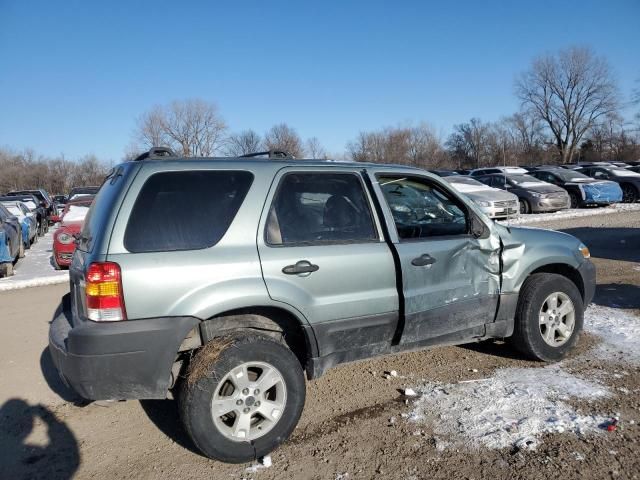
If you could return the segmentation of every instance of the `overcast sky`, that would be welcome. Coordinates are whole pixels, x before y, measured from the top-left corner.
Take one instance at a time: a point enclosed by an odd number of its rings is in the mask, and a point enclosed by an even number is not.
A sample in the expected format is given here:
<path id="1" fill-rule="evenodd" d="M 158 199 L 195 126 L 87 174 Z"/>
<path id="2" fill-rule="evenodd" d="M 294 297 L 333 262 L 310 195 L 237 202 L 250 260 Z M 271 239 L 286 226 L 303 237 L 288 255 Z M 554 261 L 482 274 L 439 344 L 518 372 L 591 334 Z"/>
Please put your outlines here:
<path id="1" fill-rule="evenodd" d="M 640 1 L 530 1 L 526 2 L 454 1 L 271 2 L 153 1 L 34 1 L 0 0 L 0 145 L 16 149 L 30 147 L 47 156 L 64 153 L 69 159 L 92 153 L 105 160 L 120 160 L 130 140 L 136 117 L 154 105 L 185 98 L 200 98 L 215 102 L 232 130 L 253 129 L 261 133 L 276 123 L 287 122 L 304 138 L 316 135 L 330 152 L 340 153 L 359 131 L 427 121 L 446 137 L 454 124 L 476 117 L 494 121 L 517 110 L 518 103 L 513 94 L 513 80 L 536 56 L 573 45 L 587 45 L 608 59 L 627 98 L 640 78 Z"/>

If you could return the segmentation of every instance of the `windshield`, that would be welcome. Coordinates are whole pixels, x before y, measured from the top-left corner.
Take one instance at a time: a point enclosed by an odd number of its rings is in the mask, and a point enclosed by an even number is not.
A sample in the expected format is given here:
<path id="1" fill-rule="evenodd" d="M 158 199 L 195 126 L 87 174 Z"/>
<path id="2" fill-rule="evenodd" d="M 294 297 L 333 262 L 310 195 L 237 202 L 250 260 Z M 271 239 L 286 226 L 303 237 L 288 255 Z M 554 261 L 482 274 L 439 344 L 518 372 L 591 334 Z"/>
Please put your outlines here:
<path id="1" fill-rule="evenodd" d="M 575 171 L 564 169 L 557 169 L 552 172 L 548 172 L 561 178 L 562 180 L 570 182 L 585 179 L 591 179 L 586 175 Z"/>
<path id="2" fill-rule="evenodd" d="M 18 217 L 23 217 L 24 215 L 23 213 L 18 206 L 14 205 L 6 205 L 7 210 L 13 215 L 17 216 Z"/>
<path id="3" fill-rule="evenodd" d="M 640 177 L 640 174 L 629 170 L 630 169 L 622 168 L 609 168 L 608 171 L 615 176 L 620 177 Z"/>
<path id="4" fill-rule="evenodd" d="M 508 179 L 512 184 L 517 185 L 522 185 L 528 183 L 533 183 L 535 184 L 546 183 L 532 176 L 528 175 L 508 175 Z"/>
<path id="5" fill-rule="evenodd" d="M 457 176 L 452 176 L 444 179 L 450 183 L 463 184 L 476 186 L 481 187 L 485 187 L 487 186 L 478 181 L 467 177 L 460 176 L 456 177 Z"/>

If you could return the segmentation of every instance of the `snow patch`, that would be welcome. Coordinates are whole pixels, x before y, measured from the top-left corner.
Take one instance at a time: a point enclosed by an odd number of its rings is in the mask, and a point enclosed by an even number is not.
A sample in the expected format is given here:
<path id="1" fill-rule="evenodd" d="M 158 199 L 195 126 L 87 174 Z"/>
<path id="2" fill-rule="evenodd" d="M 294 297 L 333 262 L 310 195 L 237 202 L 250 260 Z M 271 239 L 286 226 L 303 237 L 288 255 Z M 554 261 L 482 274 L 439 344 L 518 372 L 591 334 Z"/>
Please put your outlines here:
<path id="1" fill-rule="evenodd" d="M 63 222 L 78 222 L 84 220 L 89 210 L 89 207 L 75 205 L 71 205 L 68 211 L 64 215 L 62 219 Z"/>
<path id="2" fill-rule="evenodd" d="M 25 252 L 25 257 L 19 260 L 14 267 L 15 271 L 14 275 L 10 277 L 0 279 L 0 291 L 4 291 L 55 284 L 64 283 L 69 282 L 69 276 L 67 271 L 59 271 L 55 270 L 51 263 L 53 235 L 54 229 L 50 229 L 48 233 L 42 237 L 38 237 L 38 242 Z"/>
<path id="3" fill-rule="evenodd" d="M 428 383 L 417 390 L 420 396 L 409 416 L 410 421 L 431 425 L 437 444 L 439 436 L 442 444 L 449 448 L 447 441 L 451 441 L 451 447 L 473 447 L 535 449 L 539 443 L 542 434 L 568 432 L 581 435 L 600 431 L 600 426 L 609 419 L 605 416 L 578 411 L 568 403 L 569 399 L 593 400 L 611 395 L 610 390 L 594 378 L 585 379 L 568 372 L 564 367 L 572 361 L 567 361 L 538 368 L 509 368 L 497 370 L 492 377 L 475 380 L 464 380 L 457 383 Z M 585 313 L 585 330 L 600 337 L 604 341 L 587 355 L 592 357 L 594 353 L 602 358 L 620 360 L 640 365 L 640 317 L 624 310 L 591 305 Z"/>
<path id="4" fill-rule="evenodd" d="M 615 358 L 640 364 L 640 318 L 629 311 L 621 309 L 592 305 L 585 311 L 585 331 L 592 333 L 600 337 L 604 341 L 597 348 L 596 353 L 607 358 Z"/>
<path id="5" fill-rule="evenodd" d="M 552 213 L 530 214 L 522 215 L 515 219 L 508 221 L 502 221 L 499 223 L 506 225 L 528 224 L 549 221 L 560 220 L 574 218 L 595 216 L 602 215 L 608 215 L 623 212 L 640 211 L 640 204 L 615 204 L 607 207 L 580 209 L 572 209 L 564 210 Z"/>
<path id="6" fill-rule="evenodd" d="M 419 390 L 422 395 L 409 418 L 414 421 L 432 424 L 435 437 L 442 436 L 451 438 L 454 444 L 472 447 L 504 448 L 517 445 L 535 448 L 540 434 L 570 432 L 581 434 L 598 431 L 598 427 L 607 417 L 581 414 L 565 402 L 570 398 L 595 399 L 609 395 L 608 390 L 601 384 L 579 378 L 565 371 L 559 363 L 541 368 L 510 368 L 498 370 L 493 377 L 484 382 L 448 384 L 429 383 Z"/>

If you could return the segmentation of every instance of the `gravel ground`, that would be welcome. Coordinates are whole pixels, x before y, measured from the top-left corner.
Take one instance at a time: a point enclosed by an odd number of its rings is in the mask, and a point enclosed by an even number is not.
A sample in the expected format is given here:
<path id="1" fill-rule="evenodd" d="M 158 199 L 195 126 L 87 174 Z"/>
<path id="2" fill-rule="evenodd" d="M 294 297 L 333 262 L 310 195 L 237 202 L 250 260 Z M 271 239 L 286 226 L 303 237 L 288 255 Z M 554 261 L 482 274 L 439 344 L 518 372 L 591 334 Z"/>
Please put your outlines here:
<path id="1" fill-rule="evenodd" d="M 595 381 L 610 392 L 609 396 L 580 399 L 569 397 L 562 400 L 581 415 L 620 416 L 618 430 L 582 435 L 571 432 L 541 434 L 536 450 L 512 446 L 493 450 L 480 445 L 447 443 L 440 433 L 445 418 L 416 422 L 409 417 L 419 407 L 420 397 L 406 399 L 397 390 L 406 387 L 419 389 L 432 384 L 457 385 L 463 381 L 494 377 L 499 368 L 543 368 L 539 363 L 527 361 L 502 342 L 491 342 L 396 355 L 339 367 L 307 385 L 307 404 L 300 423 L 290 440 L 272 454 L 273 466 L 266 468 L 222 464 L 202 457 L 196 452 L 179 425 L 174 401 L 119 402 L 110 404 L 75 402 L 73 395 L 62 386 L 51 369 L 45 347 L 49 317 L 66 286 L 58 285 L 0 293 L 5 332 L 0 360 L 4 372 L 0 382 L 0 478 L 153 478 L 280 479 L 428 478 L 563 479 L 638 478 L 640 474 L 639 446 L 640 438 L 640 367 L 623 355 L 599 355 L 601 339 L 593 334 L 584 334 L 564 369 L 572 375 Z M 553 228 L 577 235 L 589 247 L 598 268 L 596 306 L 632 316 L 640 316 L 640 212 L 635 211 L 536 223 L 535 227 Z M 388 379 L 382 373 L 395 369 L 399 376 Z"/>

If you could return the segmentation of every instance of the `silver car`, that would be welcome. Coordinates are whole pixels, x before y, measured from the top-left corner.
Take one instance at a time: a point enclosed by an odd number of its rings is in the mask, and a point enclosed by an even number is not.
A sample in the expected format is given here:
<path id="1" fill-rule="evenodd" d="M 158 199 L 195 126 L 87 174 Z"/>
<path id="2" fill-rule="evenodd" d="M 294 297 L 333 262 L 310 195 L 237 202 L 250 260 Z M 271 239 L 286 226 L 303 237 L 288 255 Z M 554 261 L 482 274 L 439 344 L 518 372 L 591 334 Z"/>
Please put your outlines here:
<path id="1" fill-rule="evenodd" d="M 499 188 L 507 191 L 517 196 L 520 203 L 520 214 L 552 212 L 570 208 L 571 203 L 569 195 L 566 190 L 557 186 L 540 180 L 532 176 L 523 174 L 492 174 L 476 177 L 479 181 L 495 188 Z"/>
<path id="2" fill-rule="evenodd" d="M 489 218 L 496 219 L 503 219 L 518 216 L 519 210 L 519 201 L 517 196 L 505 191 L 491 187 L 467 176 L 449 176 L 443 178 L 449 183 L 458 191 L 464 194 L 474 201 Z"/>

